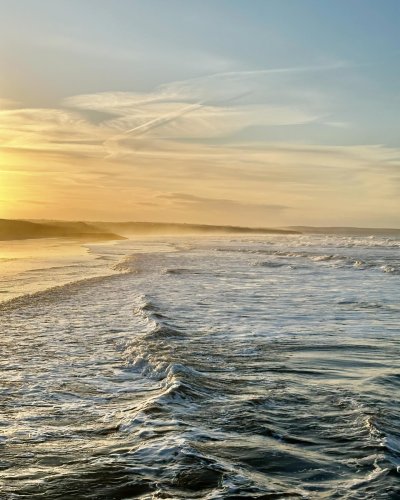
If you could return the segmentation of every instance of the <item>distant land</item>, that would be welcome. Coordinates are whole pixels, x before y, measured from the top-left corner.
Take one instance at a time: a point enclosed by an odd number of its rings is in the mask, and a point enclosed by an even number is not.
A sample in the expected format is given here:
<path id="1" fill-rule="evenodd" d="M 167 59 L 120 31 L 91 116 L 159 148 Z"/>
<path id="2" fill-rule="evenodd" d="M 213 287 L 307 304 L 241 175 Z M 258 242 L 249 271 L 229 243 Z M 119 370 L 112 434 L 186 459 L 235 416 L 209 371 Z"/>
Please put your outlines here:
<path id="1" fill-rule="evenodd" d="M 332 234 L 354 236 L 391 236 L 400 237 L 400 229 L 390 228 L 327 227 L 299 226 L 292 226 L 284 228 L 259 228 L 235 226 L 148 222 L 87 222 L 43 220 L 22 220 L 0 219 L 0 241 L 45 238 L 70 238 L 88 241 L 115 240 L 120 240 L 136 235 L 181 235 L 201 234 L 208 235 L 231 234 Z"/>
<path id="2" fill-rule="evenodd" d="M 303 233 L 326 234 L 346 235 L 351 236 L 400 236 L 400 229 L 392 228 L 370 228 L 348 227 L 324 227 L 302 226 L 289 226 L 288 229 L 294 230 Z"/>
<path id="3" fill-rule="evenodd" d="M 134 235 L 211 234 L 299 234 L 297 230 L 289 229 L 255 228 L 232 226 L 202 225 L 192 224 L 166 223 L 138 222 L 87 222 L 36 220 L 22 220 L 0 219 L 0 241 L 60 237 L 90 240 L 119 240 Z"/>
<path id="4" fill-rule="evenodd" d="M 292 229 L 268 228 L 258 228 L 234 226 L 176 223 L 136 222 L 94 222 L 93 224 L 97 227 L 126 236 L 137 234 L 228 234 L 300 234 L 299 231 Z"/>
<path id="5" fill-rule="evenodd" d="M 59 222 L 55 221 L 49 222 L 38 222 L 19 220 L 0 219 L 0 241 L 11 240 L 36 239 L 41 238 L 63 237 L 81 239 L 102 240 L 125 239 L 121 236 L 88 223 L 82 222 Z"/>

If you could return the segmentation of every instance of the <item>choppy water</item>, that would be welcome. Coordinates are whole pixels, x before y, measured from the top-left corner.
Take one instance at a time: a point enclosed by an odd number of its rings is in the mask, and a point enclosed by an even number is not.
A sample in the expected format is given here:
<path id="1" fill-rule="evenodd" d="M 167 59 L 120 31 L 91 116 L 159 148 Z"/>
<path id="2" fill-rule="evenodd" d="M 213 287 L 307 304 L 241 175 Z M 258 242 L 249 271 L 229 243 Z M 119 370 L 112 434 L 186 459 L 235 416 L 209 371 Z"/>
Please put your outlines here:
<path id="1" fill-rule="evenodd" d="M 76 261 L 72 282 L 0 304 L 0 398 L 0 463 L 1 499 L 128 499 L 135 498 L 274 499 L 279 498 L 400 499 L 400 411 L 398 400 L 400 381 L 400 241 L 394 239 L 309 236 L 276 236 L 259 238 L 167 238 L 89 246 L 91 259 Z M 3 278 L 2 287 L 15 290 L 15 282 L 33 278 L 22 269 Z M 71 281 L 71 274 L 63 276 L 58 265 L 56 283 Z M 37 289 L 44 288 L 40 271 L 35 282 Z M 47 286 L 52 273 L 45 272 Z"/>

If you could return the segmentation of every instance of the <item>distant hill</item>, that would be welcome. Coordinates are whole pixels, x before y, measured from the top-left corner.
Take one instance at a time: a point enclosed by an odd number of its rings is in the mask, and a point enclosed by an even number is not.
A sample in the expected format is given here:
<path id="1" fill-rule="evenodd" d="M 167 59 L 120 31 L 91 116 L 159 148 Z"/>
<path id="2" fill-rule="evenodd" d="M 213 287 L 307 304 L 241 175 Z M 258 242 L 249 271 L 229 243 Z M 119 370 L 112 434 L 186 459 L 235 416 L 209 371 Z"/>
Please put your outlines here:
<path id="1" fill-rule="evenodd" d="M 327 227 L 299 226 L 291 226 L 283 229 L 267 228 L 253 228 L 237 226 L 208 225 L 176 223 L 142 222 L 88 222 L 41 220 L 20 220 L 0 219 L 0 241 L 43 238 L 60 237 L 90 240 L 118 240 L 135 235 L 181 235 L 202 234 L 207 235 L 230 234 L 331 234 L 354 236 L 389 236 L 400 237 L 400 229 L 390 228 Z"/>
<path id="2" fill-rule="evenodd" d="M 254 228 L 235 226 L 209 225 L 176 223 L 128 222 L 93 222 L 92 224 L 105 230 L 116 232 L 125 236 L 137 234 L 147 235 L 148 234 L 299 234 L 299 231 L 291 229 Z"/>
<path id="3" fill-rule="evenodd" d="M 400 237 L 400 229 L 392 228 L 370 228 L 348 227 L 324 227 L 302 226 L 289 226 L 289 229 L 295 230 L 303 233 L 326 234 L 332 234 L 354 236 L 395 236 Z"/>
<path id="4" fill-rule="evenodd" d="M 64 237 L 80 239 L 101 240 L 125 239 L 126 236 L 135 235 L 149 235 L 200 234 L 300 234 L 296 230 L 261 228 L 253 228 L 234 226 L 204 225 L 171 223 L 133 222 L 84 222 L 41 220 L 18 220 L 0 219 L 0 240 L 16 240 L 36 238 Z"/>
<path id="5" fill-rule="evenodd" d="M 19 220 L 0 219 L 0 240 L 15 240 L 60 237 L 66 237 L 79 239 L 102 240 L 125 239 L 118 235 L 84 222 L 38 222 Z"/>

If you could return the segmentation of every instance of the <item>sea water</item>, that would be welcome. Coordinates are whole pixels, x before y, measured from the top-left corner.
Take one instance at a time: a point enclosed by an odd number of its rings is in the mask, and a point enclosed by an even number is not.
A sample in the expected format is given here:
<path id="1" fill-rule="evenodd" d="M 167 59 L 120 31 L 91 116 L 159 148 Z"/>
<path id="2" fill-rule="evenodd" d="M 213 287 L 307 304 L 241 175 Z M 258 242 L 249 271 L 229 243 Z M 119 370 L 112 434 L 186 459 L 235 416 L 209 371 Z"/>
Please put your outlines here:
<path id="1" fill-rule="evenodd" d="M 156 237 L 68 248 L 62 240 L 21 242 L 25 250 L 19 253 L 4 244 L 0 251 L 1 280 L 0 331 L 0 499 L 155 499 L 159 498 L 250 499 L 294 498 L 327 499 L 400 499 L 400 408 L 398 402 L 400 379 L 400 240 L 395 238 L 306 235 L 253 236 L 249 237 Z"/>

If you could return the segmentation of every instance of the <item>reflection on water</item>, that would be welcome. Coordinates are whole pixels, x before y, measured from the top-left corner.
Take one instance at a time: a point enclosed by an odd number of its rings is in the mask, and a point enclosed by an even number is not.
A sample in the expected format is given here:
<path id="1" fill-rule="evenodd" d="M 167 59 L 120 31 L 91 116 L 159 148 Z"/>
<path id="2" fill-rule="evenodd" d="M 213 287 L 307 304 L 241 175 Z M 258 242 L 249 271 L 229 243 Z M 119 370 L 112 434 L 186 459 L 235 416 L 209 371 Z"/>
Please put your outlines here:
<path id="1" fill-rule="evenodd" d="M 400 464 L 399 411 L 395 396 L 399 388 L 399 247 L 396 241 L 311 236 L 272 237 L 266 238 L 167 238 L 91 246 L 89 257 L 77 258 L 74 265 L 82 267 L 78 281 L 3 303 L 1 307 L 1 367 L 0 474 L 5 498 L 87 499 L 158 498 L 303 498 L 394 499 L 400 496 L 397 468 Z M 91 277 L 84 272 L 89 262 L 97 262 L 103 276 Z"/>
<path id="2" fill-rule="evenodd" d="M 71 239 L 50 238 L 46 239 L 22 240 L 0 242 L 0 302 L 31 293 L 72 282 L 84 277 L 92 277 L 101 275 L 105 273 L 112 274 L 109 270 L 105 270 L 103 262 L 98 261 L 99 257 L 91 254 L 90 247 L 96 248 L 96 244 L 84 246 Z"/>

